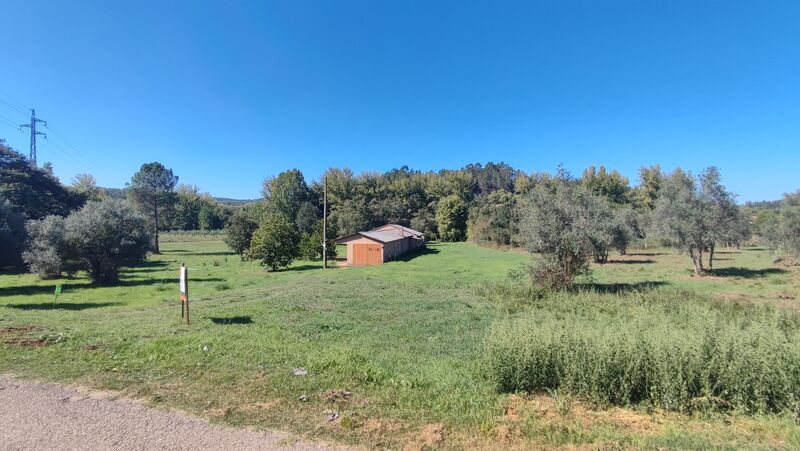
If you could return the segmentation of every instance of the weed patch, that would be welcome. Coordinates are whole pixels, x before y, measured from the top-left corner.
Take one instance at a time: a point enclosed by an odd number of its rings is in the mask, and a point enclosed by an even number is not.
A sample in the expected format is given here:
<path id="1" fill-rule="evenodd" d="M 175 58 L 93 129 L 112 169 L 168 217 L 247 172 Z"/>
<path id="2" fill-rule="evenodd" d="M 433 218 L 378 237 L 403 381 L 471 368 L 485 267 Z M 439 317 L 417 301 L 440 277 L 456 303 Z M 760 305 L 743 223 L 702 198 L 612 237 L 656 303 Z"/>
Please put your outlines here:
<path id="1" fill-rule="evenodd" d="M 618 405 L 645 403 L 669 410 L 690 411 L 704 405 L 729 406 L 748 413 L 762 413 L 792 411 L 800 398 L 800 324 L 795 316 L 766 307 L 736 306 L 707 301 L 690 292 L 661 289 L 611 296 L 591 292 L 551 295 L 517 317 L 500 319 L 492 328 L 486 342 L 486 371 L 499 390 L 505 392 L 563 390 L 599 403 Z"/>

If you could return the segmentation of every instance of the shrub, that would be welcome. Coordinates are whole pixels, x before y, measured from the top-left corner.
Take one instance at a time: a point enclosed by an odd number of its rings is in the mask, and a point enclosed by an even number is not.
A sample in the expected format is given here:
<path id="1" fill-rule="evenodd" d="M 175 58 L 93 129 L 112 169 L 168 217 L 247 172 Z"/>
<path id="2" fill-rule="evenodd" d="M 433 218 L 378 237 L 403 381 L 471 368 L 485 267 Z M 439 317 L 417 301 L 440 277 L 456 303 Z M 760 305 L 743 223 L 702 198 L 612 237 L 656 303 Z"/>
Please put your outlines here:
<path id="1" fill-rule="evenodd" d="M 299 237 L 294 225 L 290 223 L 281 215 L 276 214 L 268 217 L 254 233 L 248 253 L 249 258 L 260 261 L 274 271 L 281 267 L 287 267 L 299 253 Z"/>
<path id="2" fill-rule="evenodd" d="M 43 278 L 53 278 L 60 277 L 70 255 L 69 247 L 65 237 L 65 221 L 63 217 L 51 215 L 39 220 L 31 220 L 27 222 L 26 229 L 29 237 L 26 248 L 22 256 L 31 273 L 35 274 Z"/>
<path id="3" fill-rule="evenodd" d="M 303 258 L 309 260 L 318 260 L 322 258 L 322 245 L 321 247 L 323 232 L 322 221 L 318 221 L 313 227 L 311 233 L 305 235 L 301 240 L 299 246 L 299 255 Z M 327 232 L 328 238 L 326 241 L 326 249 L 328 258 L 332 259 L 336 257 L 337 253 L 335 238 L 335 232 L 332 232 L 332 227 L 329 226 Z"/>
<path id="4" fill-rule="evenodd" d="M 24 216 L 14 211 L 10 206 L 9 202 L 0 197 L 0 269 L 10 266 L 18 266 L 21 262 L 21 255 L 24 245 L 26 233 Z"/>
<path id="5" fill-rule="evenodd" d="M 73 250 L 82 267 L 87 270 L 93 281 L 103 283 L 113 283 L 117 281 L 120 266 L 144 259 L 152 243 L 152 238 L 147 229 L 147 220 L 133 210 L 127 202 L 116 199 L 109 199 L 99 202 L 89 202 L 80 210 L 65 219 L 65 237 L 69 247 Z"/>
<path id="6" fill-rule="evenodd" d="M 562 292 L 536 302 L 531 310 L 515 318 L 505 318 L 495 323 L 486 341 L 486 372 L 501 392 L 563 390 L 597 402 L 621 405 L 644 403 L 672 410 L 686 411 L 705 401 L 730 405 L 745 412 L 759 413 L 789 411 L 796 408 L 800 395 L 800 322 L 787 313 L 761 307 L 749 307 L 744 311 L 728 304 L 711 304 L 694 294 L 672 290 L 657 290 L 614 296 L 605 296 L 594 293 L 571 294 Z"/>
<path id="7" fill-rule="evenodd" d="M 467 204 L 459 197 L 455 195 L 449 195 L 439 200 L 436 209 L 436 219 L 439 238 L 444 241 L 463 241 L 466 237 L 466 233 L 468 213 Z"/>
<path id="8" fill-rule="evenodd" d="M 225 229 L 226 233 L 224 241 L 231 250 L 243 257 L 250 245 L 253 234 L 258 227 L 257 223 L 253 217 L 252 213 L 246 208 L 239 208 L 232 216 L 228 222 Z"/>
<path id="9" fill-rule="evenodd" d="M 532 280 L 547 288 L 559 290 L 572 286 L 575 276 L 588 273 L 590 256 L 598 251 L 598 245 L 610 242 L 603 224 L 610 222 L 603 219 L 611 214 L 607 202 L 581 188 L 566 171 L 560 170 L 556 178 L 549 180 L 543 180 L 530 191 L 523 211 L 520 232 L 523 241 L 530 252 L 542 254 L 531 268 Z"/>

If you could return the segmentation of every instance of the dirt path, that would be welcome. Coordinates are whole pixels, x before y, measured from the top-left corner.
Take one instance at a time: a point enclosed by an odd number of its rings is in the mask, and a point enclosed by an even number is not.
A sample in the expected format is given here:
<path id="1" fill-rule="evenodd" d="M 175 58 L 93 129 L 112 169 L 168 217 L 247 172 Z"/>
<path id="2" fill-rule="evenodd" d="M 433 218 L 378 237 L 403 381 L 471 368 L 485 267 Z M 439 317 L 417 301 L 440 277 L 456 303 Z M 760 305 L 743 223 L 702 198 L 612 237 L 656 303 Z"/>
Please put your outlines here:
<path id="1" fill-rule="evenodd" d="M 235 449 L 250 450 L 261 449 L 310 450 L 333 449 L 325 445 L 301 442 L 289 442 L 285 434 L 210 425 L 207 421 L 172 412 L 156 410 L 125 399 L 111 399 L 101 393 L 91 393 L 60 385 L 27 382 L 0 375 L 0 449 L 84 449 L 88 450 L 107 449 L 192 449 Z"/>

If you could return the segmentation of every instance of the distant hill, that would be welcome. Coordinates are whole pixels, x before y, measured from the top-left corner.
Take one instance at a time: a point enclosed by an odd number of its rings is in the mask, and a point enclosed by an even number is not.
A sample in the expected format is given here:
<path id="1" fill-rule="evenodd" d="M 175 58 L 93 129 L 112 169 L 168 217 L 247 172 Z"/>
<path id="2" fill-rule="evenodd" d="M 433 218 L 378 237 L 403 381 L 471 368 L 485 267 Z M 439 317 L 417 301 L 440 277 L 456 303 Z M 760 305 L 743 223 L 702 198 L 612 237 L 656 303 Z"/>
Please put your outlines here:
<path id="1" fill-rule="evenodd" d="M 231 205 L 242 205 L 257 202 L 259 199 L 236 199 L 217 197 L 213 199 L 222 204 Z"/>
<path id="2" fill-rule="evenodd" d="M 213 197 L 216 201 L 222 204 L 234 206 L 242 205 L 256 202 L 258 199 L 236 199 L 220 197 Z M 125 189 L 115 188 L 104 188 L 100 188 L 109 198 L 120 198 L 124 199 L 126 196 Z"/>

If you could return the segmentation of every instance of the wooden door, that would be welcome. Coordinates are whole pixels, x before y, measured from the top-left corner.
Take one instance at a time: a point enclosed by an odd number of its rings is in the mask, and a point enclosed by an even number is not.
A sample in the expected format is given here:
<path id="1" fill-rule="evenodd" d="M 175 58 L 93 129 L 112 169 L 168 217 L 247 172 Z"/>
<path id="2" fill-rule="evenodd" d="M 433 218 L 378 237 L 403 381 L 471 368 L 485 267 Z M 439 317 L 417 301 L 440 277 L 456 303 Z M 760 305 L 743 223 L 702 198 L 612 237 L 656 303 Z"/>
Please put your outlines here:
<path id="1" fill-rule="evenodd" d="M 381 264 L 383 261 L 382 245 L 378 244 L 353 244 L 353 266 L 359 266 Z"/>

